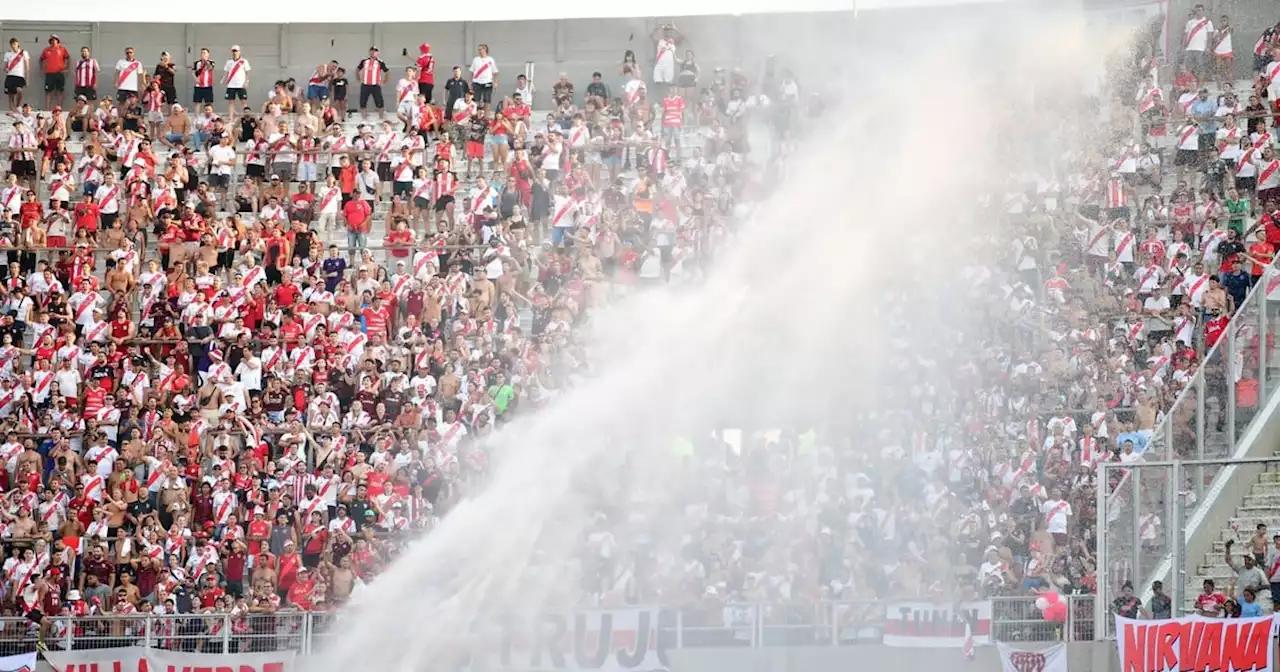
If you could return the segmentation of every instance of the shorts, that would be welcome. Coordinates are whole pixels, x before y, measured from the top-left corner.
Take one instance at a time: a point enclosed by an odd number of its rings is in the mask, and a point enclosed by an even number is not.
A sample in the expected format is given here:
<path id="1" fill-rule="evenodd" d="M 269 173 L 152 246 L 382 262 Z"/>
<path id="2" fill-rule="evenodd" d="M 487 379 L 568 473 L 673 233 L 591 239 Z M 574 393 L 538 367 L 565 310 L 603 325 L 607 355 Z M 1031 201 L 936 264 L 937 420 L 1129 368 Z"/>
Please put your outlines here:
<path id="1" fill-rule="evenodd" d="M 265 170 L 265 166 L 261 164 L 245 164 L 245 175 L 252 178 L 263 179 L 266 175 Z"/>
<path id="2" fill-rule="evenodd" d="M 485 147 L 484 142 L 468 140 L 466 143 L 466 155 L 468 159 L 483 159 L 485 155 Z"/>
<path id="3" fill-rule="evenodd" d="M 1176 166 L 1192 166 L 1197 164 L 1200 153 L 1196 150 L 1179 149 L 1176 154 L 1174 164 Z"/>
<path id="4" fill-rule="evenodd" d="M 1256 190 L 1257 179 L 1255 175 L 1250 177 L 1239 177 L 1235 178 L 1235 186 L 1239 191 L 1248 193 Z"/>
<path id="5" fill-rule="evenodd" d="M 74 92 L 77 97 L 83 96 L 87 101 L 97 101 L 97 96 L 96 89 L 93 87 L 86 87 L 76 86 Z"/>
<path id="6" fill-rule="evenodd" d="M 225 188 L 229 186 L 230 182 L 230 175 L 220 174 L 215 174 L 208 175 L 208 183 L 210 187 L 217 188 Z"/>
<path id="7" fill-rule="evenodd" d="M 247 101 L 247 92 L 245 88 L 227 88 L 225 94 L 225 99 L 229 101 L 238 100 L 243 101 Z"/>
<path id="8" fill-rule="evenodd" d="M 296 179 L 300 182 L 316 182 L 318 177 L 317 167 L 314 162 L 302 162 L 297 165 L 297 172 Z"/>
<path id="9" fill-rule="evenodd" d="M 670 84 L 675 82 L 675 69 L 674 58 L 670 59 L 666 59 L 655 64 L 653 72 L 653 78 L 655 83 L 663 83 Z"/>
<path id="10" fill-rule="evenodd" d="M 677 85 L 682 88 L 692 88 L 696 87 L 697 79 L 695 74 L 687 72 L 683 72 L 678 76 Z"/>
<path id="11" fill-rule="evenodd" d="M 308 100 L 316 100 L 323 99 L 328 97 L 328 87 L 314 84 L 309 84 L 307 90 L 307 96 Z"/>
<path id="12" fill-rule="evenodd" d="M 162 124 L 165 120 L 165 116 L 163 112 L 156 110 L 158 111 L 150 111 L 145 113 L 145 122 L 152 124 Z"/>
<path id="13" fill-rule="evenodd" d="M 1127 221 L 1130 217 L 1130 209 L 1127 205 L 1122 207 L 1112 208 L 1108 209 L 1107 215 L 1110 220 L 1122 219 Z"/>
<path id="14" fill-rule="evenodd" d="M 492 103 L 493 83 L 481 84 L 473 83 L 472 87 L 474 92 L 474 99 L 476 103 Z"/>
<path id="15" fill-rule="evenodd" d="M 46 73 L 45 78 L 45 92 L 61 92 L 65 91 L 65 73 Z"/>
<path id="16" fill-rule="evenodd" d="M 15 160 L 11 161 L 11 171 L 20 178 L 26 177 L 30 178 L 36 176 L 36 166 L 34 160 Z"/>
<path id="17" fill-rule="evenodd" d="M 376 165 L 376 174 L 381 182 L 388 182 L 392 181 L 392 173 L 391 164 L 388 162 L 378 162 Z"/>
<path id="18" fill-rule="evenodd" d="M 434 83 L 427 83 L 419 82 L 418 85 L 419 94 L 425 97 L 427 104 L 432 102 Z"/>
<path id="19" fill-rule="evenodd" d="M 398 182 L 393 182 L 392 192 L 393 196 L 410 196 L 413 191 L 413 182 Z"/>
<path id="20" fill-rule="evenodd" d="M 5 93 L 9 95 L 15 95 L 26 87 L 26 79 L 23 77 L 11 75 L 7 75 L 4 81 Z"/>
<path id="21" fill-rule="evenodd" d="M 488 135 L 484 143 L 494 147 L 507 146 L 509 145 L 509 139 L 507 135 L 503 134 L 496 135 Z"/>
<path id="22" fill-rule="evenodd" d="M 454 196 L 446 194 L 437 199 L 435 203 L 434 210 L 437 212 L 442 212 L 446 210 L 447 206 L 454 203 Z"/>
<path id="23" fill-rule="evenodd" d="M 414 207 L 420 210 L 427 210 L 430 206 L 430 202 L 427 198 L 415 197 L 413 200 Z"/>
<path id="24" fill-rule="evenodd" d="M 193 104 L 210 104 L 214 102 L 213 87 L 193 87 Z"/>
<path id="25" fill-rule="evenodd" d="M 359 98 L 359 105 L 362 109 L 367 107 L 371 98 L 377 110 L 384 110 L 384 104 L 382 88 L 380 85 L 375 85 L 361 84 Z"/>

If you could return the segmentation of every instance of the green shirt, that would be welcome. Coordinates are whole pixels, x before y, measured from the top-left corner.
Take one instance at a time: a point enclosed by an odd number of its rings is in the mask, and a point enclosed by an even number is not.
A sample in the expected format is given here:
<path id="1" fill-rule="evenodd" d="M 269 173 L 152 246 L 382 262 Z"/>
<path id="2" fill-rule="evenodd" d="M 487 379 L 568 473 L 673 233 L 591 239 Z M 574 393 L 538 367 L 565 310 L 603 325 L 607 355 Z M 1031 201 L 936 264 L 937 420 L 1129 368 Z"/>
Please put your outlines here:
<path id="1" fill-rule="evenodd" d="M 499 387 L 495 386 L 490 388 L 489 394 L 494 401 L 495 408 L 499 414 L 504 413 L 508 410 L 509 405 L 515 394 L 513 387 L 507 383 Z"/>
<path id="2" fill-rule="evenodd" d="M 1228 222 L 1228 228 L 1235 230 L 1240 234 L 1244 234 L 1244 218 L 1250 208 L 1250 201 L 1246 198 L 1236 200 L 1226 200 L 1225 203 L 1228 213 L 1231 215 Z"/>

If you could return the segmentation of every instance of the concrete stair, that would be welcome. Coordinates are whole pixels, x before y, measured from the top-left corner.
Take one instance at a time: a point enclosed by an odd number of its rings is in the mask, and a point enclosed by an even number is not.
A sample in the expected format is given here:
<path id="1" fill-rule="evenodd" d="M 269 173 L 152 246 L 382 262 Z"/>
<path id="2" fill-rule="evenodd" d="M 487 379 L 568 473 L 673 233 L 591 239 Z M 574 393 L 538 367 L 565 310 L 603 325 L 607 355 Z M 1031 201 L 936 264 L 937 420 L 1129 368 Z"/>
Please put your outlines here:
<path id="1" fill-rule="evenodd" d="M 1229 568 L 1223 558 L 1227 540 L 1234 540 L 1233 554 L 1237 556 L 1247 553 L 1248 544 L 1259 523 L 1267 524 L 1269 535 L 1280 532 L 1280 463 L 1267 467 L 1250 489 L 1232 520 L 1232 525 L 1218 532 L 1218 538 L 1212 543 L 1212 549 L 1196 567 L 1194 575 L 1188 577 L 1186 591 L 1187 598 L 1184 607 L 1188 612 L 1194 608 L 1194 596 L 1201 592 L 1204 579 L 1212 577 L 1223 592 L 1235 577 L 1235 572 Z M 1263 591 L 1258 600 L 1266 612 L 1273 608 L 1269 591 Z M 1280 450 L 1274 454 L 1280 458 Z"/>

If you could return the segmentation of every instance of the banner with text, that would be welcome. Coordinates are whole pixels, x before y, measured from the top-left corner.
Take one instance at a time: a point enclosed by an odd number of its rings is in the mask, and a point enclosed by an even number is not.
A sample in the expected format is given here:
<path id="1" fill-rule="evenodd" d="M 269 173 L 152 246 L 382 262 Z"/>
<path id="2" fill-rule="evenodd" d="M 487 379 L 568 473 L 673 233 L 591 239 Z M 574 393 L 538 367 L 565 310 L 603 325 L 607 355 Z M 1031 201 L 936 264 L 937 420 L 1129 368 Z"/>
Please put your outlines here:
<path id="1" fill-rule="evenodd" d="M 1038 651 L 1022 650 L 1013 648 L 1003 643 L 996 643 L 1000 655 L 1003 672 L 1068 672 L 1066 644 L 1057 644 Z"/>
<path id="2" fill-rule="evenodd" d="M 637 608 L 586 610 L 571 612 L 554 612 L 526 619 L 487 620 L 481 627 L 484 645 L 473 647 L 471 669 L 477 671 L 486 669 L 521 671 L 598 670 L 613 671 L 642 670 L 647 672 L 668 670 L 665 654 L 658 646 L 658 608 Z"/>
<path id="3" fill-rule="evenodd" d="M 975 645 L 990 644 L 992 610 L 990 602 L 970 602 L 946 604 L 936 604 L 928 602 L 895 602 L 887 605 L 883 636 L 883 644 L 891 646 L 927 647 L 951 647 L 959 648 L 964 645 L 966 621 L 971 627 Z"/>
<path id="4" fill-rule="evenodd" d="M 1196 616 L 1161 620 L 1137 620 L 1116 616 L 1116 639 L 1119 652 L 1120 672 L 1177 672 L 1181 670 L 1196 670 L 1200 672 L 1269 672 L 1273 669 L 1277 620 L 1271 616 L 1255 618 L 1209 619 Z"/>
<path id="5" fill-rule="evenodd" d="M 261 653 L 215 654 L 190 653 L 140 647 L 123 647 L 123 648 L 64 651 L 50 650 L 45 652 L 45 658 L 56 672 L 162 672 L 166 670 L 212 671 L 229 669 L 239 672 L 295 672 L 296 651 L 284 651 Z"/>
<path id="6" fill-rule="evenodd" d="M 0 657 L 0 672 L 35 672 L 37 664 L 37 652 L 30 652 L 32 653 L 22 654 Z"/>

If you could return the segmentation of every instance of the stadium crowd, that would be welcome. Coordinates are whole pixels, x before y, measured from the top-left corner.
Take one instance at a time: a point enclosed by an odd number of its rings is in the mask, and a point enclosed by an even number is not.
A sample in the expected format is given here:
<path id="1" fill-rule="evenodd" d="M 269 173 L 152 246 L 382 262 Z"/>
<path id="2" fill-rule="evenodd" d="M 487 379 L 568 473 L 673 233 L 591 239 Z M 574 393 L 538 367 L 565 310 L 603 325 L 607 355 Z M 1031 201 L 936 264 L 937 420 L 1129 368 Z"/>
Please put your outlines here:
<path id="1" fill-rule="evenodd" d="M 264 100 L 250 99 L 252 66 L 236 49 L 220 68 L 206 49 L 191 66 L 195 90 L 178 93 L 170 56 L 147 69 L 130 49 L 118 63 L 102 65 L 84 48 L 75 59 L 54 35 L 36 57 L 15 39 L 5 56 L 10 168 L 0 195 L 0 305 L 1 536 L 8 551 L 0 597 L 5 613 L 30 615 L 53 646 L 68 632 L 120 636 L 120 627 L 48 616 L 230 613 L 238 632 L 251 632 L 255 616 L 339 606 L 480 482 L 490 459 L 483 438 L 511 418 L 550 403 L 585 367 L 586 351 L 573 332 L 594 308 L 638 286 L 693 282 L 762 183 L 789 149 L 792 134 L 824 106 L 785 72 L 754 81 L 741 70 L 702 72 L 676 25 L 654 31 L 652 56 L 627 52 L 617 71 L 552 84 L 551 113 L 533 114 L 534 81 L 503 79 L 486 46 L 436 89 L 436 60 L 427 43 L 384 102 L 390 70 L 375 48 L 352 68 L 320 63 L 305 86 L 282 80 Z M 903 351 L 896 362 L 922 383 L 899 401 L 898 423 L 856 440 L 795 431 L 747 436 L 739 454 L 706 437 L 677 441 L 678 449 L 717 457 L 689 466 L 730 495 L 690 509 L 702 531 L 677 557 L 640 558 L 602 529 L 583 540 L 584 602 L 692 604 L 918 597 L 955 599 L 1096 588 L 1095 462 L 1141 460 L 1155 429 L 1280 245 L 1280 183 L 1272 115 L 1280 116 L 1280 29 L 1259 38 L 1252 91 L 1212 77 L 1230 70 L 1230 27 L 1205 21 L 1199 8 L 1187 24 L 1177 80 L 1163 89 L 1153 74 L 1157 40 L 1140 38 L 1103 93 L 1118 121 L 1105 133 L 1058 129 L 1061 146 L 1095 145 L 1012 176 L 981 213 L 1000 226 L 994 242 L 979 242 L 965 276 L 988 328 L 951 339 L 956 372 Z M 774 156 L 752 158 L 752 124 L 769 129 Z M 1247 368 L 1235 385 L 1242 410 L 1259 394 Z M 766 543 L 778 519 L 794 521 L 795 543 Z M 1175 413 L 1175 430 L 1194 431 Z"/>

